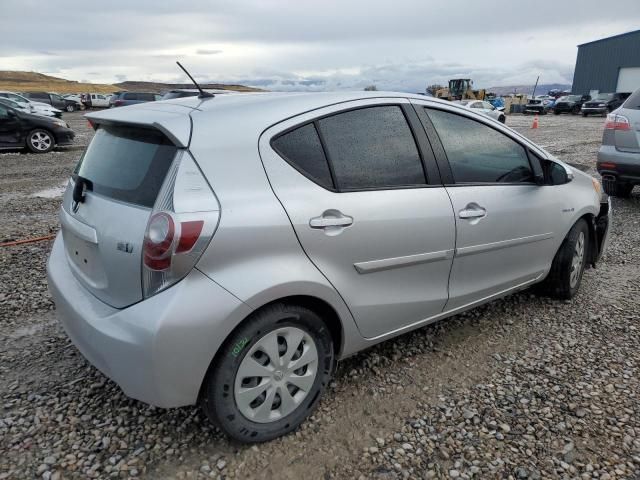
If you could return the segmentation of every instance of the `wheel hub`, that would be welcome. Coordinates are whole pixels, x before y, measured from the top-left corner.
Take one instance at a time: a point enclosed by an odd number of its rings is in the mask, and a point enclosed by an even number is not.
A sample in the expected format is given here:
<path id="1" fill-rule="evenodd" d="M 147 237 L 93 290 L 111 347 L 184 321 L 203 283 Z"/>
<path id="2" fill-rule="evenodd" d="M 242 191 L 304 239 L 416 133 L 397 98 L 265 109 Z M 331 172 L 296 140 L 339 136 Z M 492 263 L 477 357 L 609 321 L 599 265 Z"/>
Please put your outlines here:
<path id="1" fill-rule="evenodd" d="M 234 398 L 237 407 L 243 416 L 252 421 L 259 423 L 268 423 L 280 420 L 295 411 L 311 391 L 317 375 L 318 355 L 316 344 L 309 334 L 297 327 L 287 326 L 271 331 L 258 340 L 247 352 L 239 365 L 234 383 Z"/>

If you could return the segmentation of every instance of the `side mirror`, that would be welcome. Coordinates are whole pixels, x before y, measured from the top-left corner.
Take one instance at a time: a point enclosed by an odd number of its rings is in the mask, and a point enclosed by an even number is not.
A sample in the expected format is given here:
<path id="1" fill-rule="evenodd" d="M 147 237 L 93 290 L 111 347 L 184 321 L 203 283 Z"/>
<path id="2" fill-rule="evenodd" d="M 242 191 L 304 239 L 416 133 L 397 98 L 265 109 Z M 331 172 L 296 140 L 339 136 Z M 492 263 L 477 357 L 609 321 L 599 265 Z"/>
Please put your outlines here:
<path id="1" fill-rule="evenodd" d="M 563 165 L 547 159 L 548 184 L 553 185 L 562 185 L 570 182 L 574 179 L 574 175 L 572 171 Z"/>

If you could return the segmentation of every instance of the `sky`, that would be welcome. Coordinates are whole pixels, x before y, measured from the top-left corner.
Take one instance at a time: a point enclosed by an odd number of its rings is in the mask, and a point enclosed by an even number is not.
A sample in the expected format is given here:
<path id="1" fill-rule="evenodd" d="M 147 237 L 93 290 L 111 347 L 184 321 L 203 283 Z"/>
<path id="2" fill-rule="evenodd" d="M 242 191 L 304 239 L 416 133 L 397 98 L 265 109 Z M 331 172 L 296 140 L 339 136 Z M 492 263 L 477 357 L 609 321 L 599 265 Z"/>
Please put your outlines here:
<path id="1" fill-rule="evenodd" d="M 611 3 L 600 0 L 463 0 L 456 1 L 406 0 L 379 1 L 341 0 L 256 0 L 214 1 L 112 0 L 108 2 L 66 0 L 1 0 L 3 38 L 0 44 L 0 70 L 28 70 L 80 81 L 109 83 L 127 80 L 173 82 L 187 82 L 187 78 L 174 63 L 179 59 L 199 81 L 238 83 L 274 90 L 352 90 L 375 84 L 378 89 L 420 92 L 433 83 L 445 84 L 449 78 L 472 78 L 476 87 L 531 85 L 540 74 L 540 83 L 571 83 L 578 44 L 640 28 L 640 0 L 621 0 Z"/>

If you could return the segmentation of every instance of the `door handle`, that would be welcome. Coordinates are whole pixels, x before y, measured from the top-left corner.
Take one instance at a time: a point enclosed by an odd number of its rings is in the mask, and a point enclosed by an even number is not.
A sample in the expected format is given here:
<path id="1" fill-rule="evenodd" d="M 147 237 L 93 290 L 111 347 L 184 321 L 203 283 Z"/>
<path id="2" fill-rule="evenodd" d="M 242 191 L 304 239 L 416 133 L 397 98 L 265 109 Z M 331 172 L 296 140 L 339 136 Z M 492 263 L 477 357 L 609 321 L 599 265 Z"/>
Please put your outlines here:
<path id="1" fill-rule="evenodd" d="M 463 209 L 459 211 L 459 218 L 464 219 L 474 219 L 486 217 L 487 213 L 486 209 L 475 203 L 470 203 Z"/>
<path id="2" fill-rule="evenodd" d="M 309 224 L 311 228 L 322 229 L 333 227 L 346 227 L 353 224 L 353 217 L 347 216 L 336 210 L 326 210 L 321 216 L 315 217 L 310 219 Z"/>

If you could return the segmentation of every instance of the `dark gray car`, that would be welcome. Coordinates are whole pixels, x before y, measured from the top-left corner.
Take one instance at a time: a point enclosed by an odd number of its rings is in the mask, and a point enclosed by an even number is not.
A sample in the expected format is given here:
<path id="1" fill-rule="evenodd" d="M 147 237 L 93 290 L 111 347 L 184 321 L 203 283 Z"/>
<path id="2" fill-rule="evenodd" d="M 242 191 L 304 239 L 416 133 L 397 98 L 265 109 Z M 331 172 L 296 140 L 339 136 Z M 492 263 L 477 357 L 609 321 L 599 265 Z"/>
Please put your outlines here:
<path id="1" fill-rule="evenodd" d="M 622 106 L 607 116 L 603 137 L 602 145 L 598 153 L 597 169 L 603 179 L 603 187 L 606 193 L 612 196 L 629 197 L 635 185 L 640 185 L 640 89 L 638 89 L 626 100 Z"/>
<path id="2" fill-rule="evenodd" d="M 146 92 L 120 92 L 111 97 L 109 104 L 109 108 L 124 106 L 160 100 L 162 96 L 158 94 L 154 93 Z"/>

